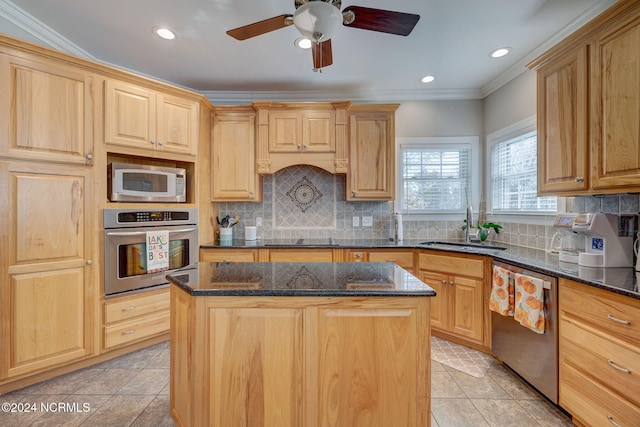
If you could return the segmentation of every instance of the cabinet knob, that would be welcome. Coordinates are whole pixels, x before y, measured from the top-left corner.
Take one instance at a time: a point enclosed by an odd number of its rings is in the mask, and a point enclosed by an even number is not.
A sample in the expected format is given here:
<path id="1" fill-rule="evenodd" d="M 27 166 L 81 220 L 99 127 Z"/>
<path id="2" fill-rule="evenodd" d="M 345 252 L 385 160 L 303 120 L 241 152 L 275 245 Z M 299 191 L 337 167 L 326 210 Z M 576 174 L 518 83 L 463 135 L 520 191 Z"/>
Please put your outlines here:
<path id="1" fill-rule="evenodd" d="M 161 141 L 159 141 L 158 144 L 159 146 L 163 146 L 164 143 Z"/>
<path id="2" fill-rule="evenodd" d="M 299 144 L 297 144 L 297 148 L 300 149 L 301 147 L 301 145 Z"/>
<path id="3" fill-rule="evenodd" d="M 307 145 L 305 143 L 303 146 L 304 149 L 307 149 Z"/>
<path id="4" fill-rule="evenodd" d="M 355 256 L 353 257 L 357 258 L 361 258 L 362 255 L 358 253 L 357 253 L 353 255 Z"/>
<path id="5" fill-rule="evenodd" d="M 153 140 L 151 140 L 150 143 L 151 145 L 155 145 L 155 141 Z"/>
<path id="6" fill-rule="evenodd" d="M 89 153 L 89 154 L 86 155 L 86 159 L 90 161 L 93 159 L 93 155 Z"/>
<path id="7" fill-rule="evenodd" d="M 451 286 L 455 285 L 455 282 L 454 281 L 450 281 L 449 283 Z"/>
<path id="8" fill-rule="evenodd" d="M 447 281 L 443 279 L 442 282 L 443 285 L 446 285 L 447 283 Z"/>
<path id="9" fill-rule="evenodd" d="M 576 182 L 580 183 L 584 182 L 584 178 L 582 177 L 576 177 L 575 180 Z"/>
<path id="10" fill-rule="evenodd" d="M 92 265 L 93 261 L 92 263 L 92 260 L 87 260 L 86 263 L 88 265 Z"/>
<path id="11" fill-rule="evenodd" d="M 254 194 L 253 190 L 252 192 L 251 190 L 249 193 L 250 196 L 253 196 Z"/>

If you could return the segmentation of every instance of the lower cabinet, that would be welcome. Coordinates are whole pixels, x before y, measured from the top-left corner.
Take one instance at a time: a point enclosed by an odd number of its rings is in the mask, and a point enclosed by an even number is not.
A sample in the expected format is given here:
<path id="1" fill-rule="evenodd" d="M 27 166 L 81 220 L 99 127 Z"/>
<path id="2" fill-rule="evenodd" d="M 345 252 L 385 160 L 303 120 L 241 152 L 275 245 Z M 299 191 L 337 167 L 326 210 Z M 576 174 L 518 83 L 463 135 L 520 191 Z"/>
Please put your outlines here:
<path id="1" fill-rule="evenodd" d="M 109 350 L 127 344 L 164 334 L 169 331 L 170 317 L 169 308 L 170 304 L 169 295 L 169 288 L 147 292 L 130 296 L 125 296 L 106 301 L 104 305 L 104 337 L 103 346 L 105 350 Z"/>
<path id="2" fill-rule="evenodd" d="M 258 256 L 258 249 L 245 249 L 201 248 L 199 252 L 199 261 L 204 262 L 255 262 L 259 261 Z"/>
<path id="3" fill-rule="evenodd" d="M 435 290 L 437 295 L 431 302 L 431 326 L 436 335 L 441 335 L 448 338 L 456 338 L 484 346 L 488 346 L 485 330 L 485 312 L 488 308 L 484 301 L 485 288 L 484 283 L 484 276 L 485 262 L 482 258 L 469 256 L 462 257 L 449 255 L 439 255 L 431 253 L 419 253 L 419 278 Z"/>
<path id="4" fill-rule="evenodd" d="M 315 249 L 309 250 L 287 249 L 269 249 L 269 262 L 333 262 L 333 249 Z"/>
<path id="5" fill-rule="evenodd" d="M 640 426 L 640 301 L 561 278 L 559 288 L 560 331 L 559 340 L 559 404 L 573 415 L 574 419 L 586 426 L 612 425 L 617 426 Z"/>
<path id="6" fill-rule="evenodd" d="M 171 416 L 178 426 L 228 426 L 232 425 L 265 426 L 354 426 L 358 425 L 401 426 L 427 426 L 430 420 L 430 370 L 429 299 L 416 297 L 328 298 L 306 297 L 220 297 L 192 296 L 172 285 L 171 388 Z"/>
<path id="7" fill-rule="evenodd" d="M 359 250 L 349 250 L 346 257 L 345 261 L 350 262 L 393 262 L 411 273 L 414 273 L 414 252 L 411 250 L 396 250 L 392 249 L 376 250 L 372 249 L 367 251 Z"/>

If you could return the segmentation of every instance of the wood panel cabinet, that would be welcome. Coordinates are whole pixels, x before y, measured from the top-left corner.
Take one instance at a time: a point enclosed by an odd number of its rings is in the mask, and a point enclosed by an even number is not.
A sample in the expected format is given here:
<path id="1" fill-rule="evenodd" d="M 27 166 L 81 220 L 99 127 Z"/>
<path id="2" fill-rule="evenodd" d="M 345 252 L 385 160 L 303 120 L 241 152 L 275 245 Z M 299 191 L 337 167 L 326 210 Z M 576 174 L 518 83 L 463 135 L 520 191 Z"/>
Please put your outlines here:
<path id="1" fill-rule="evenodd" d="M 423 251 L 419 256 L 419 278 L 436 291 L 437 296 L 432 299 L 431 316 L 431 323 L 433 331 L 447 338 L 453 337 L 458 340 L 462 340 L 484 346 L 488 338 L 485 333 L 485 310 L 489 310 L 485 303 L 484 276 L 485 264 L 482 258 L 466 256 L 441 255 Z"/>
<path id="2" fill-rule="evenodd" d="M 199 106 L 196 101 L 162 93 L 140 86 L 114 80 L 105 80 L 104 107 L 104 137 L 106 143 L 150 151 L 193 155 L 197 154 Z"/>
<path id="3" fill-rule="evenodd" d="M 395 112 L 399 105 L 394 103 L 387 105 L 351 105 L 349 112 L 349 168 L 347 180 L 346 200 L 393 200 L 395 191 Z"/>
<path id="4" fill-rule="evenodd" d="M 169 320 L 170 316 L 169 310 L 170 302 L 168 288 L 159 290 L 115 298 L 105 301 L 104 306 L 104 323 L 103 348 L 107 350 L 159 335 L 168 333 L 170 324 Z"/>
<path id="5" fill-rule="evenodd" d="M 345 262 L 393 262 L 408 271 L 414 273 L 414 250 L 392 249 L 382 249 L 360 250 L 349 249 L 345 258 Z"/>
<path id="6" fill-rule="evenodd" d="M 255 111 L 250 107 L 215 107 L 214 114 L 211 155 L 211 201 L 260 201 L 262 197 L 262 181 L 256 170 L 255 123 Z"/>
<path id="7" fill-rule="evenodd" d="M 206 262 L 258 262 L 258 249 L 244 249 L 210 248 L 200 248 L 199 253 L 199 261 Z"/>
<path id="8" fill-rule="evenodd" d="M 621 0 L 528 65 L 537 72 L 538 164 L 538 190 L 541 195 L 567 195 L 587 193 L 617 193 L 629 191 L 640 191 L 640 125 L 638 121 L 640 106 L 640 3 L 633 0 Z"/>
<path id="9" fill-rule="evenodd" d="M 640 304 L 638 300 L 564 279 L 559 280 L 559 404 L 572 414 L 577 421 L 586 426 L 607 425 L 640 425 L 640 347 Z"/>
<path id="10" fill-rule="evenodd" d="M 269 116 L 269 153 L 287 152 L 291 153 L 318 152 L 335 152 L 335 111 L 318 111 L 305 109 L 301 110 L 270 111 Z"/>
<path id="11" fill-rule="evenodd" d="M 326 425 L 346 426 L 359 425 L 385 425 L 424 426 L 430 423 L 430 362 L 429 303 L 427 298 L 411 297 L 407 298 L 219 297 L 193 297 L 172 285 L 171 390 L 171 414 L 177 425 L 199 425 L 224 426 L 237 424 L 275 426 Z"/>
<path id="12" fill-rule="evenodd" d="M 75 67 L 56 61 L 40 58 L 27 59 L 3 54 L 0 58 L 0 80 L 3 90 L 0 96 L 0 115 L 4 118 L 0 122 L 0 133 L 4 142 L 0 146 L 0 157 L 78 164 L 91 164 L 93 160 L 93 108 L 95 76 Z"/>
<path id="13" fill-rule="evenodd" d="M 333 262 L 333 249 L 309 249 L 305 250 L 293 249 L 269 249 L 269 262 Z"/>
<path id="14" fill-rule="evenodd" d="M 96 325 L 95 313 L 98 298 L 93 269 L 92 182 L 91 169 L 58 165 L 0 162 L 0 187 L 7 190 L 0 206 L 0 216 L 2 223 L 2 260 L 0 264 L 0 306 L 2 311 L 0 378 L 4 379 L 25 376 L 87 357 L 95 353 L 94 332 Z"/>

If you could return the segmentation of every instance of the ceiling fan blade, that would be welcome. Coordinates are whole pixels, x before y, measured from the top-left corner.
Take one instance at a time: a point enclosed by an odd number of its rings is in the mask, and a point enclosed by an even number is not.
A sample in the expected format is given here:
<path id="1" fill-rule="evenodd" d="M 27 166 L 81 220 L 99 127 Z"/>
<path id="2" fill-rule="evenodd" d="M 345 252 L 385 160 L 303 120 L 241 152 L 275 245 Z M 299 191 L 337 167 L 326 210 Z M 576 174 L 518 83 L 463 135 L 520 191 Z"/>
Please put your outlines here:
<path id="1" fill-rule="evenodd" d="M 270 32 L 290 25 L 293 21 L 286 19 L 292 17 L 292 15 L 285 14 L 254 23 L 227 31 L 228 35 L 238 40 L 244 40 Z"/>
<path id="2" fill-rule="evenodd" d="M 354 14 L 354 21 L 344 24 L 345 26 L 392 34 L 405 36 L 409 35 L 419 20 L 421 15 L 370 8 L 355 6 L 350 6 L 344 9 L 343 14 L 344 15 L 350 12 Z"/>
<path id="3" fill-rule="evenodd" d="M 332 50 L 331 39 L 330 39 L 320 43 L 312 43 L 312 51 L 313 57 L 314 69 L 320 69 L 327 66 L 332 65 Z"/>

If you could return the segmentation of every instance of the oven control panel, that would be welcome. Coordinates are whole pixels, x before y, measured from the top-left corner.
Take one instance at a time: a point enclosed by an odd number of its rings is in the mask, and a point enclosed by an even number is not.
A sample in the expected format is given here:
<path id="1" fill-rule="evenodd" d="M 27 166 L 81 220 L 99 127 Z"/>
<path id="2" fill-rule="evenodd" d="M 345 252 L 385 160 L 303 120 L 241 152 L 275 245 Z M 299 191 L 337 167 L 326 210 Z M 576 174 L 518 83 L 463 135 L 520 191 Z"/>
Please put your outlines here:
<path id="1" fill-rule="evenodd" d="M 118 213 L 118 223 L 139 222 L 162 221 L 168 221 L 189 220 L 189 212 L 163 211 L 139 211 L 135 212 L 122 212 Z"/>
<path id="2" fill-rule="evenodd" d="M 125 209 L 104 209 L 104 228 L 137 227 L 148 225 L 158 226 L 163 225 L 174 225 L 197 224 L 197 209 L 148 210 Z"/>

